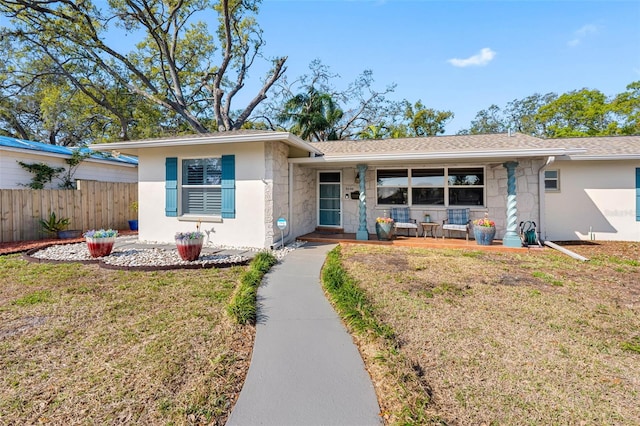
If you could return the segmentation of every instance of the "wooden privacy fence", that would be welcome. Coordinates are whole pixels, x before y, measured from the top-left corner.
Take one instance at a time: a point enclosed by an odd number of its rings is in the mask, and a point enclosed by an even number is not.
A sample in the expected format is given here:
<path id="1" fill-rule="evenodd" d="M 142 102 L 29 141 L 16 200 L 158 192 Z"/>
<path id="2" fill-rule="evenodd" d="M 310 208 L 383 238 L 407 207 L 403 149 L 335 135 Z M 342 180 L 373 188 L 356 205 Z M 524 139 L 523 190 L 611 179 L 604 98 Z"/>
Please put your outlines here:
<path id="1" fill-rule="evenodd" d="M 131 204 L 137 200 L 137 183 L 123 183 L 88 181 L 77 181 L 77 190 L 60 190 L 0 189 L 0 242 L 7 242 L 33 240 L 52 237 L 42 229 L 39 220 L 48 218 L 53 211 L 57 218 L 70 218 L 69 230 L 82 230 L 106 228 L 121 229 L 128 229 L 128 220 L 137 219 L 137 212 L 132 209 Z"/>

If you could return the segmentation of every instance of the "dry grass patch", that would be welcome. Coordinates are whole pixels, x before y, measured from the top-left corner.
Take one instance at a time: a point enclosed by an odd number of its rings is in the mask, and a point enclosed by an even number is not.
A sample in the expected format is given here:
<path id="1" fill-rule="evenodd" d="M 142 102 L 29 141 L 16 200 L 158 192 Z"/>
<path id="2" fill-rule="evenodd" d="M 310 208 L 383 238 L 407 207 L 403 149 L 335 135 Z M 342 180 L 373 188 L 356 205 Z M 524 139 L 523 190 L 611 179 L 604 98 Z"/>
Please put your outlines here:
<path id="1" fill-rule="evenodd" d="M 342 247 L 343 266 L 365 291 L 379 320 L 394 330 L 400 353 L 428 385 L 432 393 L 430 412 L 452 424 L 640 424 L 640 353 L 634 349 L 640 346 L 640 259 L 637 247 L 627 245 L 617 254 L 613 249 L 591 252 L 592 262 L 581 263 L 551 250 L 519 254 L 489 252 L 393 248 L 351 245 Z M 366 356 L 368 365 L 376 383 L 383 381 L 377 374 L 376 357 Z M 379 386 L 378 391 L 383 405 L 397 396 Z"/>
<path id="2" fill-rule="evenodd" d="M 0 257 L 0 398 L 0 424 L 112 424 L 116 423 L 157 424 L 223 424 L 242 385 L 248 367 L 253 341 L 253 328 L 234 325 L 224 313 L 224 308 L 244 268 L 140 272 L 110 271 L 93 265 L 28 263 L 15 256 Z"/>

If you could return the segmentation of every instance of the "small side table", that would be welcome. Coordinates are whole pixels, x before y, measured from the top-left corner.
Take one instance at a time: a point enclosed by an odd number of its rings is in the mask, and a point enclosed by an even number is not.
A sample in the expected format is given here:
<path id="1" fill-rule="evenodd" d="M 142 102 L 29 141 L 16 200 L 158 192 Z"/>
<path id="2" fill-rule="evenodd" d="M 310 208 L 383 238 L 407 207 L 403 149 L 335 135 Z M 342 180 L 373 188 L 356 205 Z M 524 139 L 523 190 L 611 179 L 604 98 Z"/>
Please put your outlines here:
<path id="1" fill-rule="evenodd" d="M 422 228 L 423 233 L 423 237 L 426 238 L 428 232 L 433 238 L 436 238 L 436 234 L 439 227 L 439 223 L 429 222 L 420 222 L 420 224 Z"/>

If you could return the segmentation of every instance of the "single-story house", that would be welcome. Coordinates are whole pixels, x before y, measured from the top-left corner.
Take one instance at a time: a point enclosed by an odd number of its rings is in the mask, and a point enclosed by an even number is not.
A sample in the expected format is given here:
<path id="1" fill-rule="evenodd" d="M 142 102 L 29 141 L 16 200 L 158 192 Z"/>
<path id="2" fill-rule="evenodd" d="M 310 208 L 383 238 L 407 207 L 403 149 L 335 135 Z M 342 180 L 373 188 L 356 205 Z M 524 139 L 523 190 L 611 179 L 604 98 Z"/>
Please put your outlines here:
<path id="1" fill-rule="evenodd" d="M 92 149 L 138 156 L 139 162 L 139 239 L 149 241 L 172 241 L 175 232 L 193 230 L 199 224 L 214 243 L 237 246 L 270 247 L 280 243 L 279 217 L 286 219 L 284 237 L 287 242 L 319 228 L 357 234 L 357 239 L 365 239 L 374 232 L 376 217 L 387 215 L 392 207 L 407 206 L 411 217 L 419 221 L 428 213 L 433 221 L 443 221 L 449 208 L 470 208 L 471 220 L 487 216 L 496 222 L 497 236 L 507 245 L 519 246 L 518 226 L 521 221 L 535 221 L 542 237 L 550 240 L 601 239 L 640 240 L 640 137 L 545 140 L 517 133 L 309 143 L 288 132 L 240 131 L 93 145 Z"/>
<path id="2" fill-rule="evenodd" d="M 91 151 L 86 148 L 72 148 L 13 138 L 0 135 L 0 189 L 23 189 L 31 182 L 33 175 L 27 170 L 20 166 L 19 162 L 28 164 L 43 163 L 53 168 L 58 167 L 70 168 L 64 161 L 71 157 L 75 149 L 79 149 L 83 152 L 90 152 L 90 156 L 82 161 L 78 166 L 72 178 L 80 180 L 92 180 L 108 182 L 119 182 L 134 183 L 138 181 L 137 167 L 138 163 L 137 158 L 124 155 L 113 155 L 111 151 L 105 153 Z M 45 189 L 58 189 L 60 182 L 55 179 Z"/>

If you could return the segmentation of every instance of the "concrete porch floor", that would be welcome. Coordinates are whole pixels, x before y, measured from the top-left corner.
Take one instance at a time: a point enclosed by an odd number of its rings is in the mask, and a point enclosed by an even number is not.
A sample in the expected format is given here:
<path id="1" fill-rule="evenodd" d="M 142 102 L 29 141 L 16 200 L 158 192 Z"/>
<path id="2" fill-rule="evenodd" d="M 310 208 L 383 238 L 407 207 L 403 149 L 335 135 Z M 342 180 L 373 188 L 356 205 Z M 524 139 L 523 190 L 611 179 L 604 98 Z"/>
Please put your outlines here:
<path id="1" fill-rule="evenodd" d="M 468 241 L 463 238 L 445 238 L 439 237 L 435 238 L 431 237 L 398 235 L 391 241 L 382 241 L 378 240 L 376 234 L 369 234 L 369 240 L 356 240 L 356 233 L 337 233 L 313 232 L 298 237 L 298 240 L 312 242 L 318 242 L 348 244 L 367 244 L 427 248 L 462 249 L 473 250 L 511 252 L 541 251 L 545 249 L 536 246 L 529 248 L 525 247 L 517 248 L 502 246 L 502 240 L 494 240 L 492 245 L 486 246 L 477 244 L 474 238 L 470 236 Z"/>

